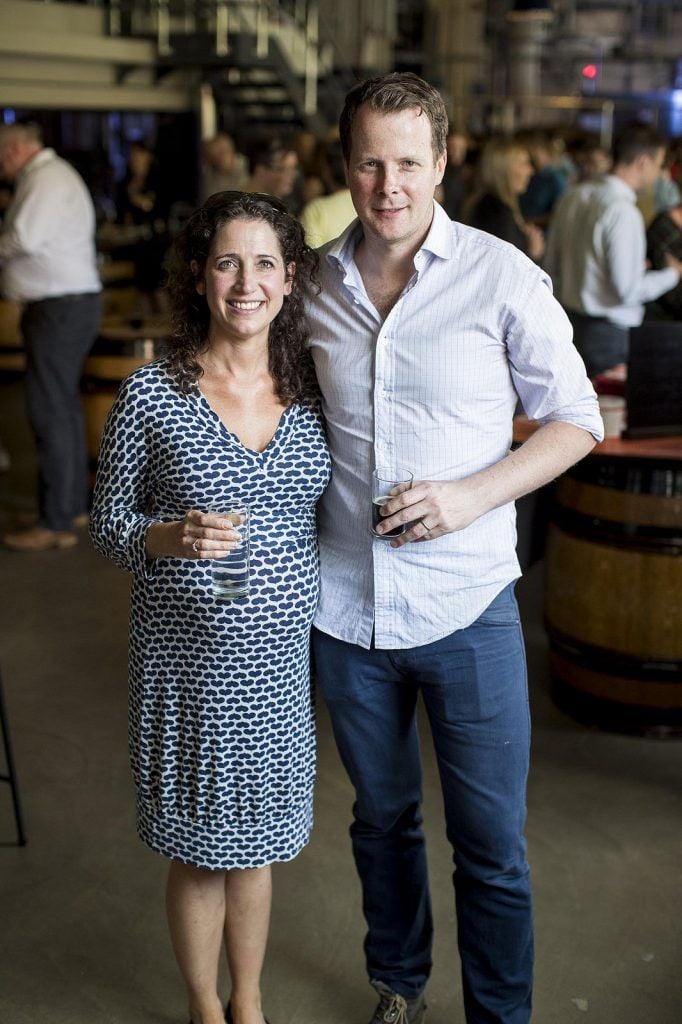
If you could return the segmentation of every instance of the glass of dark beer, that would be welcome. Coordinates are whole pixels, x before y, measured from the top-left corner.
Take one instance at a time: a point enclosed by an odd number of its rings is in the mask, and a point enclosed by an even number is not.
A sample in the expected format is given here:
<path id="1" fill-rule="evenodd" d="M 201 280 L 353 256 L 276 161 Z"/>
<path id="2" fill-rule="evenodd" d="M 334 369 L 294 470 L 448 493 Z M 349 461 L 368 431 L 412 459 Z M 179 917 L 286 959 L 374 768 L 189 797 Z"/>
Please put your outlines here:
<path id="1" fill-rule="evenodd" d="M 411 487 L 413 480 L 413 474 L 401 467 L 385 467 L 379 466 L 372 473 L 372 533 L 378 539 L 390 541 L 403 534 L 410 524 L 406 523 L 385 533 L 378 534 L 375 529 L 385 517 L 381 515 L 381 508 L 387 501 Z"/>

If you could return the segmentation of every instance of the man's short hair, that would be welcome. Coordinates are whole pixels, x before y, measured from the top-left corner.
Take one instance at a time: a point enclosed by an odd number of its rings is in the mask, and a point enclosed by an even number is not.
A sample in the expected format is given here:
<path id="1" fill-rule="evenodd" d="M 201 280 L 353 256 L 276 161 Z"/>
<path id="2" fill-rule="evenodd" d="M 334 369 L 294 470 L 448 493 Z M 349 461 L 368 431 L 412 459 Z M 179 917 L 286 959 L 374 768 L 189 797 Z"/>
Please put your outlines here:
<path id="1" fill-rule="evenodd" d="M 27 121 L 23 122 L 19 121 L 9 125 L 0 125 L 0 140 L 19 139 L 23 142 L 43 146 L 43 135 L 41 127 L 36 121 Z"/>
<path id="2" fill-rule="evenodd" d="M 640 156 L 645 155 L 653 157 L 662 149 L 666 148 L 666 141 L 657 130 L 648 125 L 636 124 L 626 128 L 615 137 L 613 148 L 613 166 L 622 165 L 626 166 L 631 164 Z"/>
<path id="3" fill-rule="evenodd" d="M 446 152 L 448 129 L 448 117 L 442 97 L 434 87 L 412 72 L 395 72 L 366 80 L 350 90 L 345 99 L 345 104 L 340 116 L 339 131 L 344 157 L 347 163 L 350 159 L 352 123 L 360 105 L 366 104 L 374 111 L 382 113 L 392 113 L 417 107 L 430 120 L 434 161 Z"/>
<path id="4" fill-rule="evenodd" d="M 249 147 L 248 154 L 248 160 L 250 172 L 253 173 L 258 166 L 271 168 L 281 154 L 288 152 L 289 148 L 282 138 L 277 138 L 261 139 L 257 140 Z"/>

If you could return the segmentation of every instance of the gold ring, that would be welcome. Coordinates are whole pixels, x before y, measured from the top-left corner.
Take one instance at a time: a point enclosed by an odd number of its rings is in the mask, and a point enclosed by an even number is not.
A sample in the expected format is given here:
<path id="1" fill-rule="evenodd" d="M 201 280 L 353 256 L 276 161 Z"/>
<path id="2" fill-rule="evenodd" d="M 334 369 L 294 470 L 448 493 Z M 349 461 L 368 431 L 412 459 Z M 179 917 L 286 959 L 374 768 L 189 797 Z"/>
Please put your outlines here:
<path id="1" fill-rule="evenodd" d="M 200 538 L 196 537 L 193 542 L 192 547 L 195 553 L 198 553 L 198 543 L 199 539 Z"/>

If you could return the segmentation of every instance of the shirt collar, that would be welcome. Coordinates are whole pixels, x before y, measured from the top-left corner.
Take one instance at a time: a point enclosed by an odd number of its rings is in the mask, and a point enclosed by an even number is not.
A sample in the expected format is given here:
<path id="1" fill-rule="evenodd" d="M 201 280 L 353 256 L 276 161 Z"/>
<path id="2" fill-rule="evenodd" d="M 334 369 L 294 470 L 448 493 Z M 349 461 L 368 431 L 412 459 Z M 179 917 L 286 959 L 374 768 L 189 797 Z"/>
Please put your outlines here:
<path id="1" fill-rule="evenodd" d="M 434 214 L 430 229 L 420 251 L 427 251 L 442 259 L 452 259 L 455 255 L 455 240 L 452 228 L 453 224 L 443 208 L 434 200 Z"/>
<path id="2" fill-rule="evenodd" d="M 441 206 L 434 201 L 434 215 L 427 235 L 419 251 L 426 251 L 442 259 L 449 259 L 455 256 L 455 241 L 452 230 L 453 224 Z M 347 271 L 353 261 L 355 250 L 362 236 L 362 223 L 356 218 L 336 241 L 331 244 L 326 254 L 327 260 Z"/>
<path id="3" fill-rule="evenodd" d="M 614 175 L 608 175 L 606 179 L 612 190 L 624 198 L 626 198 L 636 203 L 637 197 L 635 191 L 620 178 Z"/>
<path id="4" fill-rule="evenodd" d="M 331 243 L 326 253 L 326 258 L 329 262 L 347 270 L 353 260 L 355 249 L 362 235 L 362 225 L 357 217 L 335 241 Z"/>
<path id="5" fill-rule="evenodd" d="M 53 149 L 48 147 L 40 150 L 26 163 L 17 176 L 18 179 L 29 173 L 54 158 L 55 152 Z"/>

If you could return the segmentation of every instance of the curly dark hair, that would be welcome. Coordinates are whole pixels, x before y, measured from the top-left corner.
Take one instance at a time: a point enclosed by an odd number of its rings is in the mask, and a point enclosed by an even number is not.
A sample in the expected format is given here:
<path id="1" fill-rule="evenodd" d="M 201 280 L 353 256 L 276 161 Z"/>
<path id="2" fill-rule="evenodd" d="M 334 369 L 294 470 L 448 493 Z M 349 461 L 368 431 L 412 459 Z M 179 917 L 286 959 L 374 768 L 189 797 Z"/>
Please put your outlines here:
<path id="1" fill-rule="evenodd" d="M 168 363 L 177 388 L 184 393 L 193 392 L 203 371 L 197 358 L 207 348 L 210 313 L 205 296 L 199 294 L 196 285 L 203 275 L 216 233 L 229 219 L 262 220 L 271 226 L 278 239 L 285 266 L 293 262 L 296 266 L 291 293 L 284 297 L 282 309 L 270 326 L 268 342 L 268 364 L 277 396 L 286 405 L 298 402 L 313 402 L 319 394 L 311 358 L 307 348 L 308 330 L 303 304 L 304 287 L 310 281 L 319 292 L 317 254 L 305 242 L 303 229 L 278 199 L 258 193 L 225 191 L 214 194 L 192 214 L 184 228 L 175 240 L 167 284 L 169 294 L 173 332 L 169 342 Z"/>

